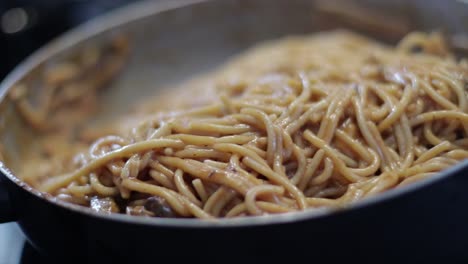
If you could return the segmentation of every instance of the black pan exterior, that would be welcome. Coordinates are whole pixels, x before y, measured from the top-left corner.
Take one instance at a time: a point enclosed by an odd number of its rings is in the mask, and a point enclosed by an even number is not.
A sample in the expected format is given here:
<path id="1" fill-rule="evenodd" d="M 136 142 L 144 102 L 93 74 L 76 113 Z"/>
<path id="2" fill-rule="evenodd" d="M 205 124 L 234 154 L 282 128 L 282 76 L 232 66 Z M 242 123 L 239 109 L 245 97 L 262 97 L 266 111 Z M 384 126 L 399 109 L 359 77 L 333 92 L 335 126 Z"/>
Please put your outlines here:
<path id="1" fill-rule="evenodd" d="M 64 208 L 39 198 L 8 180 L 7 185 L 17 215 L 18 223 L 32 244 L 44 254 L 62 260 L 61 256 L 71 259 L 95 263 L 102 261 L 119 261 L 138 263 L 156 263 L 160 260 L 196 260 L 211 263 L 226 261 L 267 260 L 276 260 L 282 258 L 301 259 L 346 260 L 380 260 L 376 263 L 393 260 L 414 260 L 423 261 L 468 259 L 468 227 L 467 193 L 468 179 L 467 170 L 460 170 L 453 175 L 420 189 L 377 203 L 320 217 L 279 224 L 204 228 L 196 227 L 175 227 L 130 223 L 91 216 Z"/>
<path id="2" fill-rule="evenodd" d="M 4 177 L 0 177 L 0 223 L 8 222 L 10 221 L 14 221 L 15 217 L 14 216 L 13 210 L 11 207 L 10 198 L 9 200 L 9 195 L 4 185 L 3 181 L 10 181 Z"/>

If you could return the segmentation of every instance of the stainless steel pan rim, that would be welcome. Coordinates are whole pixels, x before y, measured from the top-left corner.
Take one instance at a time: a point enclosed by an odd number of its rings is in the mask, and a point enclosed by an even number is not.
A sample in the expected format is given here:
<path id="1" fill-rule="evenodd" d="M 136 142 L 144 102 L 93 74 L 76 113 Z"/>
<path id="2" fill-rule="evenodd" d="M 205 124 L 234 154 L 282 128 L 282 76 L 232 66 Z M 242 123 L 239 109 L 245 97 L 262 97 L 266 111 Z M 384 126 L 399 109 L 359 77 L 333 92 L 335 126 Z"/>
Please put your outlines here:
<path id="1" fill-rule="evenodd" d="M 29 187 L 12 173 L 4 164 L 0 162 L 0 172 L 9 180 L 41 199 L 45 199 L 62 207 L 91 217 L 131 224 L 183 228 L 212 228 L 257 226 L 290 223 L 321 218 L 334 214 L 339 214 L 361 209 L 410 193 L 437 183 L 442 180 L 462 171 L 468 172 L 468 159 L 428 179 L 405 186 L 387 191 L 383 193 L 357 202 L 343 209 L 336 210 L 330 209 L 309 210 L 298 212 L 266 216 L 233 218 L 231 219 L 209 220 L 167 218 L 150 218 L 138 217 L 122 214 L 104 214 L 95 212 L 88 208 L 63 202 L 53 198 L 49 198 L 40 192 Z M 0 101 L 4 99 L 11 87 L 33 69 L 50 58 L 71 48 L 78 44 L 107 31 L 137 20 L 165 11 L 183 7 L 192 4 L 215 0 L 176 0 L 160 2 L 156 1 L 146 0 L 119 9 L 94 19 L 66 33 L 35 52 L 12 71 L 0 84 Z"/>

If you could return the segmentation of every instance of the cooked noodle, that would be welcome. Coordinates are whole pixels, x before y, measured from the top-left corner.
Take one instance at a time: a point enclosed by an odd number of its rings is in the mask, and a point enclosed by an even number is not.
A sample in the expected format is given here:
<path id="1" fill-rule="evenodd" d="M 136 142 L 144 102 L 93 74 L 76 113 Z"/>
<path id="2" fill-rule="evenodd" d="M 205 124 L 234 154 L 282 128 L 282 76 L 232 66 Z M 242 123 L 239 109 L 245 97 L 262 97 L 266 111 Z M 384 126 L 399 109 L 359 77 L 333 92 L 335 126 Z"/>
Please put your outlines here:
<path id="1" fill-rule="evenodd" d="M 185 83 L 176 91 L 139 105 L 134 113 L 111 126 L 82 132 L 80 145 L 66 143 L 72 156 L 58 152 L 39 161 L 51 163 L 52 157 L 60 157 L 59 165 L 41 173 L 34 169 L 24 171 L 23 178 L 41 191 L 50 193 L 66 201 L 87 206 L 102 212 L 115 212 L 156 217 L 187 217 L 204 218 L 249 216 L 282 213 L 326 207 L 341 207 L 375 194 L 431 176 L 468 158 L 468 117 L 467 64 L 459 61 L 449 52 L 439 34 L 413 33 L 401 41 L 395 49 L 351 33 L 341 31 L 301 37 L 292 37 L 263 44 L 236 58 L 218 71 Z"/>

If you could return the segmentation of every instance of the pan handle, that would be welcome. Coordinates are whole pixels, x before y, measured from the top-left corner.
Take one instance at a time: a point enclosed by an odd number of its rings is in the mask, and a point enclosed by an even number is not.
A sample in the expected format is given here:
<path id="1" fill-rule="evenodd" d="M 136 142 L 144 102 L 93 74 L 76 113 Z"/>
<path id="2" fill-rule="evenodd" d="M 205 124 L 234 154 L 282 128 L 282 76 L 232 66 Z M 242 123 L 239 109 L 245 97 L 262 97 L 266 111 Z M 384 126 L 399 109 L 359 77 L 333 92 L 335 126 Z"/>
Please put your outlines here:
<path id="1" fill-rule="evenodd" d="M 4 175 L 0 172 L 0 223 L 4 223 L 14 221 L 14 216 L 9 198 L 9 196 L 6 188 L 5 183 Z"/>

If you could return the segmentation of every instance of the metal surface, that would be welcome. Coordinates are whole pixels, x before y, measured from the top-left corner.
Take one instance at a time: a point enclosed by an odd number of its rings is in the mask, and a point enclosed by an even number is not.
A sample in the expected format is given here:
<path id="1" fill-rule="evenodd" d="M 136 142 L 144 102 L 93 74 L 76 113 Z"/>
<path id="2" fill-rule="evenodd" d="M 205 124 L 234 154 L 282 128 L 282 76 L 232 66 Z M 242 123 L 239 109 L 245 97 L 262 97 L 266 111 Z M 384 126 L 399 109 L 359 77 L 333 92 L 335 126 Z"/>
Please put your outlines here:
<path id="1" fill-rule="evenodd" d="M 468 212 L 459 209 L 468 203 L 466 191 L 468 161 L 428 180 L 391 191 L 355 204 L 350 208 L 339 212 L 311 211 L 277 216 L 209 222 L 187 219 L 154 219 L 138 218 L 125 215 L 107 215 L 97 214 L 77 206 L 53 203 L 41 198 L 39 193 L 25 188 L 6 167 L 1 167 L 18 222 L 28 237 L 42 252 L 52 254 L 59 252 L 83 257 L 110 252 L 118 258 L 143 259 L 154 257 L 157 252 L 151 252 L 155 237 L 174 243 L 184 241 L 192 246 L 184 250 L 196 255 L 208 246 L 219 254 L 230 254 L 229 248 L 236 248 L 236 241 L 243 241 L 245 250 L 238 258 L 259 248 L 267 251 L 279 243 L 291 251 L 301 248 L 307 256 L 307 248 L 315 248 L 333 256 L 327 245 L 340 241 L 348 246 L 343 252 L 367 254 L 369 248 L 383 255 L 392 254 L 384 250 L 388 247 L 398 248 L 397 255 L 410 250 L 416 253 L 430 252 L 418 257 L 422 259 L 429 256 L 468 256 L 462 246 L 468 244 L 468 228 L 463 228 L 468 220 Z M 263 40 L 294 34 L 308 33 L 336 27 L 348 27 L 391 42 L 411 29 L 432 30 L 435 24 L 450 34 L 462 33 L 459 25 L 466 19 L 462 14 L 468 10 L 465 5 L 455 1 L 444 1 L 444 5 L 427 5 L 428 1 L 356 1 L 358 8 L 333 9 L 337 6 L 345 6 L 351 1 L 341 1 L 330 8 L 325 1 L 239 0 L 220 0 L 177 8 L 193 1 L 146 2 L 118 11 L 87 24 L 67 34 L 38 52 L 23 63 L 1 84 L 0 123 L 0 138 L 8 155 L 6 166 L 14 171 L 21 165 L 21 157 L 36 135 L 19 120 L 12 104 L 5 96 L 11 86 L 26 77 L 33 80 L 47 63 L 58 61 L 68 54 L 74 53 L 87 42 L 103 41 L 116 32 L 124 32 L 131 37 L 132 55 L 124 71 L 103 94 L 102 101 L 108 106 L 96 117 L 97 121 L 118 115 L 129 108 L 132 101 L 157 92 L 159 88 L 213 68 L 237 53 Z M 377 19 L 372 27 L 366 20 L 355 20 L 364 13 Z M 298 238 L 315 238 L 306 244 L 298 245 Z M 441 241 L 450 246 L 440 250 Z M 358 237 L 365 247 L 352 240 Z M 276 252 L 270 256 L 282 255 L 286 252 Z M 430 19 L 438 14 L 438 20 Z M 446 223 L 441 228 L 439 221 Z M 384 34 L 388 29 L 391 34 Z"/>
<path id="2" fill-rule="evenodd" d="M 25 241 L 24 236 L 21 231 L 18 227 L 16 223 L 11 223 L 7 224 L 0 224 L 0 263 L 5 264 L 20 264 L 20 258 L 24 242 Z"/>

